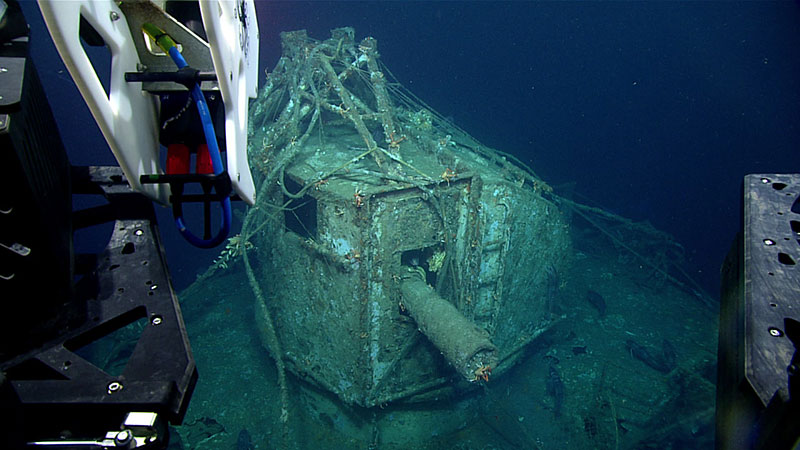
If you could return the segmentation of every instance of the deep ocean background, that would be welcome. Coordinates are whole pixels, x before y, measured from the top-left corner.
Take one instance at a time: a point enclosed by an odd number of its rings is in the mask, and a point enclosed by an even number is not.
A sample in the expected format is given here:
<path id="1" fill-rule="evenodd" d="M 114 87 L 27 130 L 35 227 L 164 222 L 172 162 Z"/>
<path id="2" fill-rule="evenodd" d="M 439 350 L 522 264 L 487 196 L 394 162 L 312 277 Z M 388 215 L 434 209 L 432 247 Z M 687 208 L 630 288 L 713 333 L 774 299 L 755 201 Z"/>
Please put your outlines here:
<path id="1" fill-rule="evenodd" d="M 686 248 L 690 273 L 714 296 L 718 297 L 720 265 L 740 225 L 740 191 L 743 175 L 752 172 L 798 172 L 800 106 L 800 6 L 793 2 L 309 2 L 256 1 L 261 39 L 260 66 L 271 71 L 280 56 L 279 32 L 304 28 L 313 38 L 326 39 L 332 27 L 354 26 L 357 38 L 376 37 L 382 60 L 404 86 L 486 145 L 517 155 L 553 186 L 574 183 L 576 193 L 615 213 L 637 220 L 647 220 L 672 235 Z M 22 4 L 32 31 L 32 52 L 73 164 L 114 164 L 114 160 L 50 41 L 35 2 Z M 173 227 L 169 211 L 159 207 L 161 228 L 176 288 L 182 289 L 207 267 L 219 252 L 196 250 L 182 240 Z M 106 236 L 91 237 L 104 244 Z"/>

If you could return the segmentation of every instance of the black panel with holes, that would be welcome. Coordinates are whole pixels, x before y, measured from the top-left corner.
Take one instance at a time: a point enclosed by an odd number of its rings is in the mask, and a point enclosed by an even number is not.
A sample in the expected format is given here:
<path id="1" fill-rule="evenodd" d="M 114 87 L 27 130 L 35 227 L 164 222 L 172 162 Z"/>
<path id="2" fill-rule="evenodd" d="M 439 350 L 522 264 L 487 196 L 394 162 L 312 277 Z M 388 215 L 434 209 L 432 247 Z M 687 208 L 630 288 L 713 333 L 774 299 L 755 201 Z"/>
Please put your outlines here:
<path id="1" fill-rule="evenodd" d="M 800 411 L 796 378 L 800 361 L 797 350 L 800 345 L 800 269 L 797 264 L 800 259 L 800 174 L 756 174 L 745 176 L 743 198 L 743 231 L 737 239 L 723 266 L 719 344 L 717 414 L 717 448 L 789 448 L 800 438 Z"/>

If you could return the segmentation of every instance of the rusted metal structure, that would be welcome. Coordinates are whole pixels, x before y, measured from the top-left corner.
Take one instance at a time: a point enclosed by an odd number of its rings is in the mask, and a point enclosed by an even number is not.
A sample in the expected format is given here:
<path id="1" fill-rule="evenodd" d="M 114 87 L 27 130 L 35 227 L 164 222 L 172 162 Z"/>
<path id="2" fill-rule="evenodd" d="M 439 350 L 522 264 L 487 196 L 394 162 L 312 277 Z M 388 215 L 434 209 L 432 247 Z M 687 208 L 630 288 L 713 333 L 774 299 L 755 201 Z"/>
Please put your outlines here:
<path id="1" fill-rule="evenodd" d="M 252 109 L 251 164 L 260 169 L 257 205 L 247 214 L 240 241 L 256 247 L 247 252 L 246 265 L 256 295 L 259 327 L 267 347 L 293 373 L 337 395 L 344 403 L 369 407 L 397 401 L 416 402 L 440 398 L 489 380 L 513 365 L 523 347 L 551 325 L 547 283 L 566 264 L 572 242 L 561 212 L 547 197 L 550 189 L 532 171 L 509 156 L 483 146 L 429 108 L 393 80 L 378 59 L 377 42 L 370 37 L 356 43 L 353 29 L 341 28 L 325 41 L 313 41 L 303 30 L 282 34 L 283 56 Z"/>

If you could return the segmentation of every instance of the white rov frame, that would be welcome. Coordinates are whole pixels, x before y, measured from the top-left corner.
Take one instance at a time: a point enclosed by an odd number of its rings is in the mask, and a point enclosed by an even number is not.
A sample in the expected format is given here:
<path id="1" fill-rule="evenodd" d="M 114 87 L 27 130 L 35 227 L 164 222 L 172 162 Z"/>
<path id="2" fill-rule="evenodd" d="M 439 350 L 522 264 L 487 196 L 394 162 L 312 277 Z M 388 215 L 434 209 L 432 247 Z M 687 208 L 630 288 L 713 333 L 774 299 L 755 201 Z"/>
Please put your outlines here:
<path id="1" fill-rule="evenodd" d="M 255 189 L 247 158 L 247 128 L 249 99 L 257 96 L 258 56 L 258 28 L 253 0 L 203 0 L 199 2 L 203 23 L 208 39 L 207 43 L 168 15 L 152 1 L 128 0 L 120 3 L 110 0 L 39 0 L 40 9 L 58 51 L 110 147 L 132 187 L 161 203 L 168 203 L 169 189 L 165 186 L 139 183 L 140 175 L 163 173 L 159 160 L 157 113 L 158 106 L 155 97 L 142 91 L 142 83 L 126 83 L 124 73 L 138 71 L 144 59 L 162 58 L 163 65 L 172 63 L 166 55 L 142 54 L 134 39 L 144 39 L 138 29 L 132 33 L 128 23 L 141 23 L 144 18 L 125 16 L 147 11 L 147 19 L 171 34 L 171 30 L 197 42 L 183 42 L 184 54 L 192 51 L 200 53 L 196 59 L 207 60 L 209 50 L 225 110 L 225 130 L 227 154 L 227 169 L 234 191 L 248 204 L 254 204 Z M 105 90 L 91 61 L 84 51 L 80 41 L 79 30 L 81 17 L 85 19 L 103 38 L 111 55 L 111 72 L 109 93 Z M 192 64 L 192 54 L 185 57 Z M 173 36 L 180 44 L 182 37 Z"/>

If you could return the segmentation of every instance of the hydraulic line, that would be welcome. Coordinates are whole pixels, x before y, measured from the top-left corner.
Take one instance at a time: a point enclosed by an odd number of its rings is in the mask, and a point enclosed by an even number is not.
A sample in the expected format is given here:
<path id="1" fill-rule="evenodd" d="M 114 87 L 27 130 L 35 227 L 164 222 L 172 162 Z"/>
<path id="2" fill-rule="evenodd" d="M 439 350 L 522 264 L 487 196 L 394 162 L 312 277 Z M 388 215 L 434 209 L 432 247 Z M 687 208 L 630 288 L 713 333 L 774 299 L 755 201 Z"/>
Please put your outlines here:
<path id="1" fill-rule="evenodd" d="M 214 175 L 220 175 L 225 171 L 219 149 L 213 124 L 205 98 L 200 88 L 199 84 L 195 83 L 190 89 L 191 95 L 199 113 L 205 137 L 212 163 Z M 222 214 L 222 225 L 216 236 L 208 240 L 197 237 L 188 229 L 184 222 L 183 216 L 176 216 L 175 220 L 179 231 L 188 242 L 200 248 L 210 248 L 215 247 L 227 239 L 230 229 L 232 219 L 230 197 L 221 198 Z M 162 50 L 168 54 L 179 69 L 189 66 L 178 49 L 176 44 L 169 35 L 153 24 L 147 23 L 142 25 L 142 30 L 151 37 Z"/>

